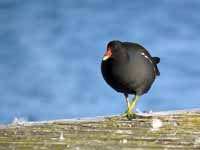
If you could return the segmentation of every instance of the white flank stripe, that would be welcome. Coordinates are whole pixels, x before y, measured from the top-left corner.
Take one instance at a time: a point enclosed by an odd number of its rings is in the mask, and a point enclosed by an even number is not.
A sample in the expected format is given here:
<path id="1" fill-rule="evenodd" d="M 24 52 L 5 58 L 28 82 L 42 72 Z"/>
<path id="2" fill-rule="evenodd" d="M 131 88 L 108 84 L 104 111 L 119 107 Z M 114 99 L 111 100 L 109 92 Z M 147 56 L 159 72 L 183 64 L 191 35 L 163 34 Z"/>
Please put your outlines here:
<path id="1" fill-rule="evenodd" d="M 142 52 L 141 55 L 145 57 L 147 59 L 154 65 L 151 59 L 146 55 L 144 54 L 146 53 Z M 154 72 L 156 73 L 155 66 L 154 68 Z"/>

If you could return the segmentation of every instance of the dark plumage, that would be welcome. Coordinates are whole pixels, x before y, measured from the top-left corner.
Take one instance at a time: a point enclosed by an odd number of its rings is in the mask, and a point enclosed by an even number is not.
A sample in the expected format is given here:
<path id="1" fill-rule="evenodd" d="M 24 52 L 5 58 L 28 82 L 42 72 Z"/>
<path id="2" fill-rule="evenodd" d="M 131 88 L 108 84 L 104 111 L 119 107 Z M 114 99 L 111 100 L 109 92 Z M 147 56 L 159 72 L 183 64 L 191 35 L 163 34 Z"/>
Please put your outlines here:
<path id="1" fill-rule="evenodd" d="M 156 76 L 160 75 L 157 65 L 160 61 L 160 58 L 156 57 L 152 57 L 149 53 L 144 47 L 140 45 L 135 43 L 115 41 L 108 42 L 106 54 L 104 56 L 102 61 L 101 68 L 102 74 L 105 80 L 111 87 L 117 91 L 125 94 L 127 103 L 128 111 L 127 109 L 128 116 L 133 111 L 129 109 L 133 109 L 136 103 L 139 96 L 145 94 L 143 93 L 147 93 L 150 88 L 156 77 Z M 128 100 L 128 94 L 132 94 L 136 95 L 136 96 L 134 100 L 131 105 Z"/>

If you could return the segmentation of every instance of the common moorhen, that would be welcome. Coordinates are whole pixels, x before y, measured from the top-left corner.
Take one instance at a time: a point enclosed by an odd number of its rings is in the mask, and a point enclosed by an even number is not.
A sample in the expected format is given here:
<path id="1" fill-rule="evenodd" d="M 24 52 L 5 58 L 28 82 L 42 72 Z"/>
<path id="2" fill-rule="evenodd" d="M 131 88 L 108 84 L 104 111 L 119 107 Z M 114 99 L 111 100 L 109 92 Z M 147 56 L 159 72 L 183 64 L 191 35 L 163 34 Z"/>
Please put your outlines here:
<path id="1" fill-rule="evenodd" d="M 133 110 L 140 96 L 146 93 L 147 93 L 150 88 L 156 77 L 160 75 L 157 65 L 160 61 L 160 57 L 152 57 L 148 51 L 142 46 L 136 43 L 116 41 L 110 41 L 107 46 L 107 50 L 104 56 L 103 57 L 101 65 L 101 69 L 104 80 L 114 89 L 118 92 L 124 93 L 128 109 L 127 108 L 127 112 L 123 114 L 130 118 L 134 116 Z M 130 103 L 129 101 L 128 94 L 134 94 L 135 96 L 132 102 Z"/>

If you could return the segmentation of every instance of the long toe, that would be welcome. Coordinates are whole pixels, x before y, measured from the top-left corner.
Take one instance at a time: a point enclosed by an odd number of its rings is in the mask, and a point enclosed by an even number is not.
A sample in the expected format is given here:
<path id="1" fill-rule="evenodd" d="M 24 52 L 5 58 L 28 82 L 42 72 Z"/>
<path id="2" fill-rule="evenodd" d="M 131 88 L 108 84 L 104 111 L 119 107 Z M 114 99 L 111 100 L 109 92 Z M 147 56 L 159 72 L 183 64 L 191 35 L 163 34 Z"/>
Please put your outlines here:
<path id="1" fill-rule="evenodd" d="M 130 120 L 135 119 L 137 115 L 135 113 L 126 111 L 127 112 L 125 112 L 119 116 L 121 117 L 125 117 L 129 119 Z"/>
<path id="2" fill-rule="evenodd" d="M 140 119 L 151 118 L 151 116 L 145 116 L 139 115 L 135 113 L 131 112 L 125 112 L 123 115 L 122 113 L 123 117 L 127 117 L 129 120 L 136 119 Z"/>
<path id="3" fill-rule="evenodd" d="M 137 115 L 136 114 L 132 112 L 128 112 L 127 114 L 127 118 L 130 120 L 138 118 L 137 117 Z"/>

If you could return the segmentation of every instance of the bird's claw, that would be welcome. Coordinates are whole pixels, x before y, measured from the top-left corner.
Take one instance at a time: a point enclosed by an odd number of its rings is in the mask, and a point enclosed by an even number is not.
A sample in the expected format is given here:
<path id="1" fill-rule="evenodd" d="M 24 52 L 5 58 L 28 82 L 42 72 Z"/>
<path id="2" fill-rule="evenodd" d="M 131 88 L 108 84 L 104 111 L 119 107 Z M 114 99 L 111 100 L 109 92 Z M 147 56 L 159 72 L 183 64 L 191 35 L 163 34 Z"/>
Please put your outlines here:
<path id="1" fill-rule="evenodd" d="M 113 120 L 118 120 L 126 118 L 129 120 L 138 119 L 148 119 L 153 117 L 149 116 L 145 116 L 139 115 L 133 112 L 129 112 L 127 111 L 122 114 L 110 117 L 108 117 L 108 119 Z"/>
<path id="2" fill-rule="evenodd" d="M 126 112 L 120 115 L 122 117 L 126 117 L 130 120 L 137 118 L 137 115 L 135 113 L 126 111 Z"/>
<path id="3" fill-rule="evenodd" d="M 137 117 L 137 115 L 136 114 L 131 112 L 132 113 L 127 113 L 127 118 L 130 120 L 138 118 Z"/>

